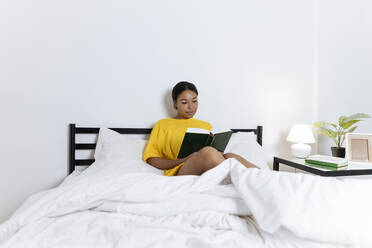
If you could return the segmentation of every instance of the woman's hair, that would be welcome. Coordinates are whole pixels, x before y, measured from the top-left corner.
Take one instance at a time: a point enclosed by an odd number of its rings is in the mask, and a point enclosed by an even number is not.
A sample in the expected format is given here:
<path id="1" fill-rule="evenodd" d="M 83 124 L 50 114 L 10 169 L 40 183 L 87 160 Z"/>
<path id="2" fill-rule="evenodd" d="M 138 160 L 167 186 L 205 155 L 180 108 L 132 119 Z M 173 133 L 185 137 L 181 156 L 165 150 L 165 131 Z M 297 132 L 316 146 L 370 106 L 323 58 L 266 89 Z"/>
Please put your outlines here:
<path id="1" fill-rule="evenodd" d="M 178 83 L 173 87 L 172 93 L 172 97 L 174 101 L 176 101 L 178 97 L 182 92 L 186 90 L 190 90 L 196 93 L 197 96 L 198 94 L 198 93 L 197 89 L 195 85 L 189 82 L 185 81 L 182 81 Z"/>

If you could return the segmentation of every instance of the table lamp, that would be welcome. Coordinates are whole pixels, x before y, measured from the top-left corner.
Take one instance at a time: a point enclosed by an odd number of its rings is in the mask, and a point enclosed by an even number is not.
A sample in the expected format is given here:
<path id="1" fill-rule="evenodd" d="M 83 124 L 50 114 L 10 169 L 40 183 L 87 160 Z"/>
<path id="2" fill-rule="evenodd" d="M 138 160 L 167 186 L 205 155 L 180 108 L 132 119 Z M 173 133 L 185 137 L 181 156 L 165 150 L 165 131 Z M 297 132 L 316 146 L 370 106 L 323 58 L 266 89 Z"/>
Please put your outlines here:
<path id="1" fill-rule="evenodd" d="M 286 140 L 293 143 L 296 143 L 291 145 L 292 156 L 299 158 L 305 158 L 310 155 L 311 151 L 311 146 L 306 144 L 315 143 L 315 140 L 311 129 L 309 125 L 303 124 L 295 124 L 291 129 Z"/>

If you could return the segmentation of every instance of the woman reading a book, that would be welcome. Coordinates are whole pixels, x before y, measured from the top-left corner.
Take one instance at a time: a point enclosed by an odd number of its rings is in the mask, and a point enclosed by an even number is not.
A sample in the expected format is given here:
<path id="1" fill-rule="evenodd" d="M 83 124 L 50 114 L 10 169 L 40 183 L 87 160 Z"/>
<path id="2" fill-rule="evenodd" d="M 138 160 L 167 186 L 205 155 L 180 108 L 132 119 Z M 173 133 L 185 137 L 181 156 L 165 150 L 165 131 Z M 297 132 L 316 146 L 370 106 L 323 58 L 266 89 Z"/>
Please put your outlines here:
<path id="1" fill-rule="evenodd" d="M 164 175 L 168 176 L 191 175 L 200 175 L 206 171 L 213 168 L 228 158 L 235 158 L 248 168 L 258 168 L 237 154 L 229 153 L 224 154 L 211 146 L 207 146 L 185 158 L 177 159 L 178 154 L 187 128 L 199 128 L 208 130 L 212 130 L 212 126 L 209 122 L 198 120 L 193 118 L 198 108 L 198 92 L 194 84 L 187 82 L 180 82 L 173 87 L 172 95 L 174 107 L 177 111 L 177 116 L 173 118 L 168 118 L 160 120 L 154 126 L 143 156 L 143 160 L 156 168 L 164 170 Z"/>

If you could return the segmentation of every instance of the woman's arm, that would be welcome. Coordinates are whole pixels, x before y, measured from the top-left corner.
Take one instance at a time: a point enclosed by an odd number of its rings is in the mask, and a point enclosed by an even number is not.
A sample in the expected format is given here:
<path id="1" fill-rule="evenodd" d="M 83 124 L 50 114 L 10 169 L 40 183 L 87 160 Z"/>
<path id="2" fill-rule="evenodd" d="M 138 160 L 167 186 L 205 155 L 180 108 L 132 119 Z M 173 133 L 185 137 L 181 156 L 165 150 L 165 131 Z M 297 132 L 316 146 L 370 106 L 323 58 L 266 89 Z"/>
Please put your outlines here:
<path id="1" fill-rule="evenodd" d="M 186 157 L 187 158 L 173 160 L 165 159 L 158 157 L 151 157 L 147 159 L 147 163 L 159 169 L 165 170 L 167 169 L 171 169 L 179 164 L 184 162 L 193 155 L 195 154 L 193 153 Z"/>
<path id="2" fill-rule="evenodd" d="M 181 159 L 171 160 L 165 159 L 158 157 L 151 157 L 147 159 L 147 163 L 159 169 L 166 170 L 166 169 L 170 169 L 183 162 L 186 161 L 187 158 Z"/>

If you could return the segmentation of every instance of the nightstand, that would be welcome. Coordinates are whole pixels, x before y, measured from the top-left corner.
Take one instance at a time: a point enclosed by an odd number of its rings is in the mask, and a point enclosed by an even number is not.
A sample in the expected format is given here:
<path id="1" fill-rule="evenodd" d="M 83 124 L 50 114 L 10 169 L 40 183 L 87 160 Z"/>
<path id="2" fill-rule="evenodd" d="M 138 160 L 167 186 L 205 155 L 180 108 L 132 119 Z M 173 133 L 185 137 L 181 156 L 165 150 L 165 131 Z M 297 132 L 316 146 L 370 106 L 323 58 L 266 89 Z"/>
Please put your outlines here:
<path id="1" fill-rule="evenodd" d="M 274 157 L 273 164 L 273 170 L 279 171 L 279 165 L 281 164 L 308 172 L 316 175 L 332 177 L 337 176 L 347 176 L 368 175 L 372 175 L 372 163 L 362 163 L 350 162 L 347 167 L 345 167 L 338 169 L 329 168 L 312 165 L 305 162 L 305 159 L 292 158 L 288 157 Z"/>

